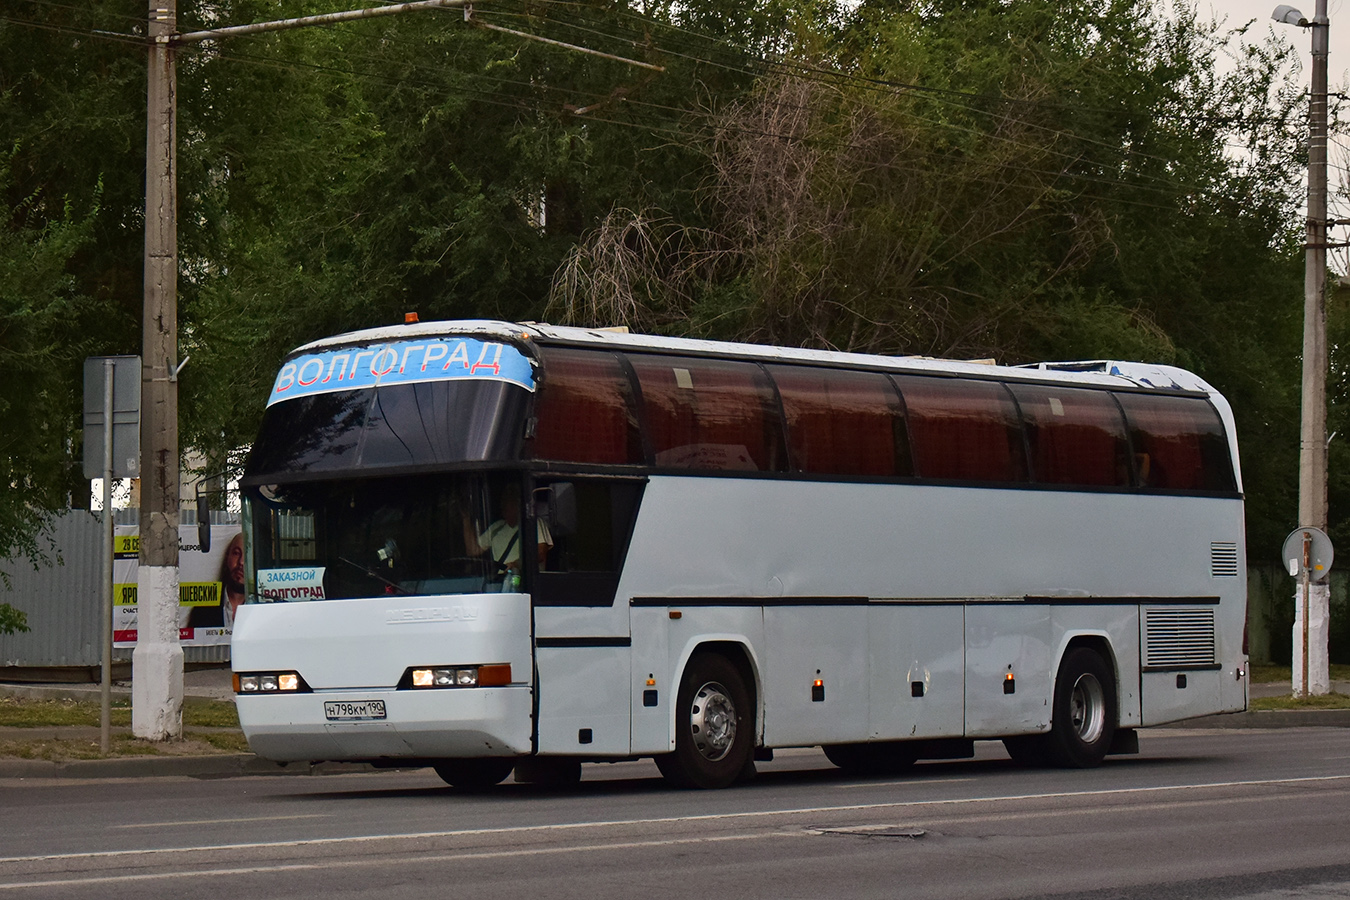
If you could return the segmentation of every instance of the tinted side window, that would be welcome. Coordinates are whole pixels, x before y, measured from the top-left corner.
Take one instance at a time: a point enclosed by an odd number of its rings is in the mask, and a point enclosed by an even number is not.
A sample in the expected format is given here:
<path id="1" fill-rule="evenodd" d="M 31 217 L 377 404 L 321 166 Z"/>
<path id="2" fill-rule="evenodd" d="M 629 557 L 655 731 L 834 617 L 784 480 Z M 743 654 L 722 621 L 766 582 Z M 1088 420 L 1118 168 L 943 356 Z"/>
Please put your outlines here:
<path id="1" fill-rule="evenodd" d="M 1012 399 L 1001 384 L 967 379 L 896 376 L 895 380 L 904 399 L 914 452 L 914 467 L 917 475 L 924 478 L 1006 482 L 1025 481 L 1027 476 L 1021 429 Z"/>
<path id="2" fill-rule="evenodd" d="M 1236 487 L 1226 436 L 1216 411 L 1208 401 L 1198 398 L 1120 393 L 1116 395 L 1124 410 L 1129 426 L 1139 480 L 1143 487 L 1177 490 L 1233 491 Z"/>
<path id="3" fill-rule="evenodd" d="M 638 379 L 656 467 L 716 470 L 783 471 L 787 465 L 777 406 L 771 383 L 760 367 L 749 363 L 689 358 L 633 355 L 629 357 Z"/>
<path id="4" fill-rule="evenodd" d="M 856 476 L 891 476 L 912 474 L 903 410 L 898 396 L 888 377 L 877 373 L 842 371 L 800 366 L 769 366 L 770 373 L 778 387 L 785 414 L 791 467 L 795 471 L 816 474 Z"/>
<path id="5" fill-rule="evenodd" d="M 618 358 L 612 354 L 569 349 L 543 348 L 543 373 L 536 403 L 537 424 L 533 449 L 533 458 L 593 464 L 640 464 L 643 460 L 639 430 L 632 400 L 630 382 Z"/>
<path id="6" fill-rule="evenodd" d="M 1131 482 L 1129 453 L 1124 421 L 1111 395 L 1106 392 L 1063 387 L 1010 384 L 1010 388 L 1021 408 L 1031 454 L 1031 475 L 1039 483 L 1079 486 L 1129 486 Z"/>

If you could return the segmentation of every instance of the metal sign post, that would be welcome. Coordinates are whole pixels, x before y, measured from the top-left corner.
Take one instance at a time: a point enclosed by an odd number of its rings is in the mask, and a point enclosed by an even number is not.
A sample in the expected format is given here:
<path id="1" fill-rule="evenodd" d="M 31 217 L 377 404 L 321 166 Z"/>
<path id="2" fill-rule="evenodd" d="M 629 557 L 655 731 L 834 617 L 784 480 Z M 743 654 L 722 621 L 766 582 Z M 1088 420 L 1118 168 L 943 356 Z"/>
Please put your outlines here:
<path id="1" fill-rule="evenodd" d="M 1302 647 L 1302 678 L 1299 695 L 1305 699 L 1309 694 L 1308 688 L 1309 676 L 1309 626 L 1311 606 L 1310 601 L 1310 593 L 1311 581 L 1310 574 L 1312 551 L 1312 534 L 1306 530 L 1302 534 Z"/>
<path id="2" fill-rule="evenodd" d="M 1283 545 L 1281 557 L 1290 575 L 1300 577 L 1300 607 L 1298 611 L 1301 617 L 1302 680 L 1295 695 L 1304 698 L 1310 695 L 1310 653 L 1311 649 L 1310 628 L 1312 606 L 1311 597 L 1313 584 L 1323 584 L 1330 572 L 1334 558 L 1334 549 L 1328 536 L 1320 529 L 1313 527 L 1304 527 L 1295 530 L 1289 534 Z"/>
<path id="3" fill-rule="evenodd" d="M 103 565 L 102 569 L 101 698 L 100 747 L 104 755 L 110 751 L 110 737 L 113 594 L 112 581 L 113 557 L 112 482 L 114 478 L 137 477 L 139 473 L 140 358 L 135 356 L 86 358 L 84 373 L 84 472 L 87 478 L 100 477 L 102 482 Z"/>

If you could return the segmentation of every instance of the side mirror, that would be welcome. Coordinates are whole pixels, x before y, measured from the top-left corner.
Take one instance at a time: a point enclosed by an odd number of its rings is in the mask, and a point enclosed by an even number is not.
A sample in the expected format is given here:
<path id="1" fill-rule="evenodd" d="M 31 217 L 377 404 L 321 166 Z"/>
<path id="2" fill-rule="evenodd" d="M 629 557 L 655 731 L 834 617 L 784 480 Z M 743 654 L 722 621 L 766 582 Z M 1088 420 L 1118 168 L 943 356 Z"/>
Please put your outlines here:
<path id="1" fill-rule="evenodd" d="M 209 495 L 202 488 L 202 482 L 198 481 L 195 491 L 195 500 L 197 521 L 198 543 L 202 554 L 210 551 L 211 532 Z"/>

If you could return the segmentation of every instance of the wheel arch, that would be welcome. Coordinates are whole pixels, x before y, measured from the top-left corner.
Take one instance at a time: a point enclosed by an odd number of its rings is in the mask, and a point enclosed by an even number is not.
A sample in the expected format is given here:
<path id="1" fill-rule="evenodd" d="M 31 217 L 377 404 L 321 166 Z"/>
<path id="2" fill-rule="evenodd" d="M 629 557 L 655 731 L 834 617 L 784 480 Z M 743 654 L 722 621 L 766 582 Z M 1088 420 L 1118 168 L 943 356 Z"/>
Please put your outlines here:
<path id="1" fill-rule="evenodd" d="M 711 652 L 723 656 L 736 667 L 751 695 L 751 707 L 755 717 L 754 725 L 755 745 L 762 745 L 763 701 L 762 669 L 748 637 L 737 634 L 702 635 L 692 639 L 683 647 L 677 663 L 671 671 L 671 681 L 667 689 L 671 697 L 678 696 L 678 688 L 686 668 L 695 654 L 701 652 Z M 673 702 L 669 723 L 672 746 L 676 732 L 676 721 L 677 711 Z"/>

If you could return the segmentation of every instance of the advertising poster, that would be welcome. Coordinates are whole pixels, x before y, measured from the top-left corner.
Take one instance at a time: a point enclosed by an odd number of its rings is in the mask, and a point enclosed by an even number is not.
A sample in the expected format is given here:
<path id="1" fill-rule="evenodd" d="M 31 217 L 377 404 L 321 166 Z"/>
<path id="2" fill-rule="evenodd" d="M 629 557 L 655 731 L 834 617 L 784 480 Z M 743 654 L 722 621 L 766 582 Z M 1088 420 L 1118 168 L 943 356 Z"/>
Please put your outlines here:
<path id="1" fill-rule="evenodd" d="M 196 525 L 184 525 L 179 528 L 179 638 L 183 646 L 229 644 L 234 614 L 243 599 L 244 557 L 241 526 L 237 525 L 211 525 L 211 550 L 203 554 L 197 542 Z M 113 588 L 114 592 L 114 646 L 120 648 L 135 647 L 137 631 L 138 530 L 136 526 L 115 526 L 114 538 Z"/>

